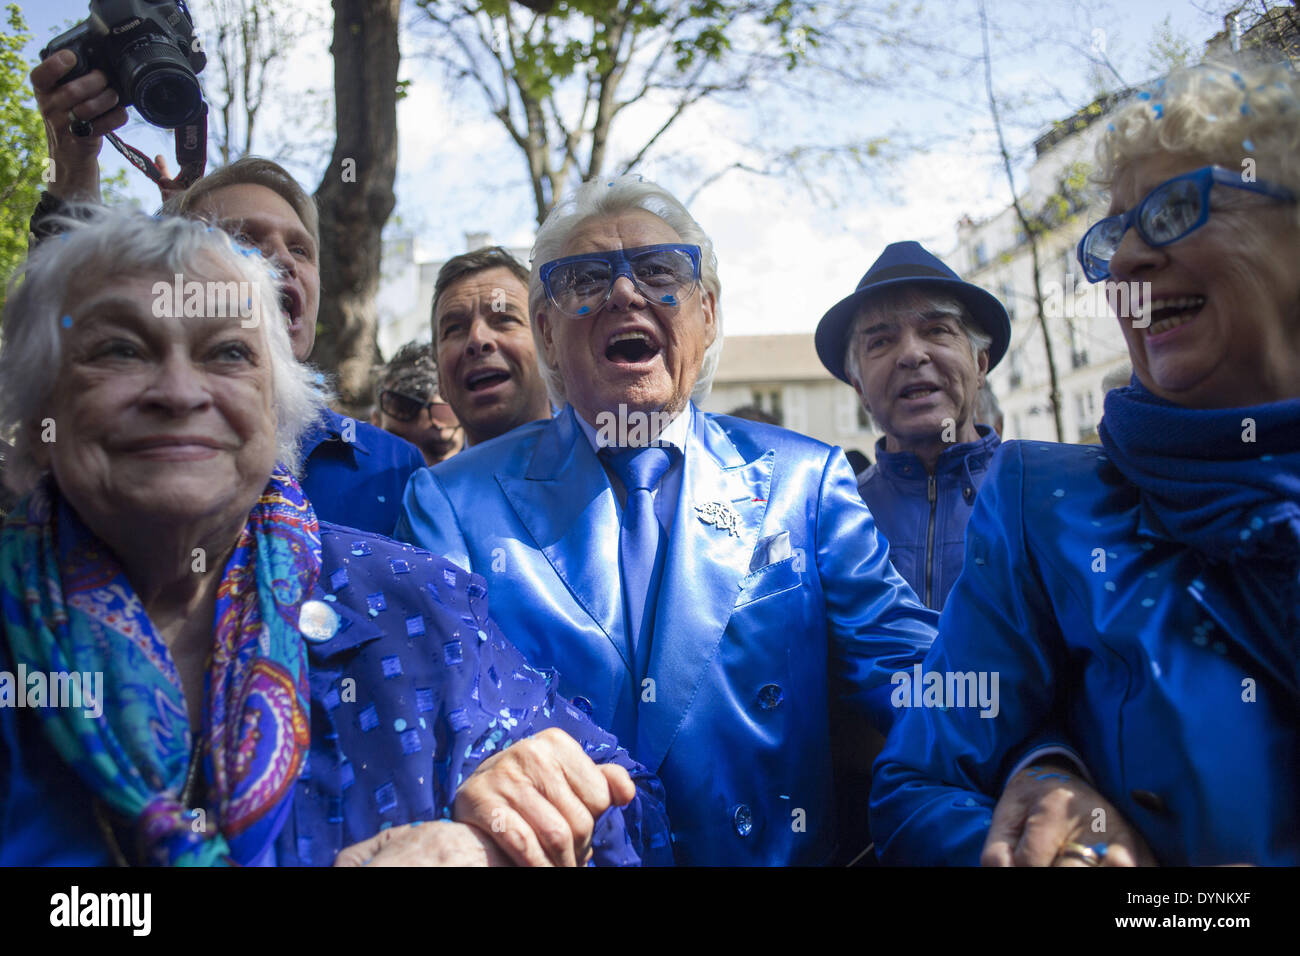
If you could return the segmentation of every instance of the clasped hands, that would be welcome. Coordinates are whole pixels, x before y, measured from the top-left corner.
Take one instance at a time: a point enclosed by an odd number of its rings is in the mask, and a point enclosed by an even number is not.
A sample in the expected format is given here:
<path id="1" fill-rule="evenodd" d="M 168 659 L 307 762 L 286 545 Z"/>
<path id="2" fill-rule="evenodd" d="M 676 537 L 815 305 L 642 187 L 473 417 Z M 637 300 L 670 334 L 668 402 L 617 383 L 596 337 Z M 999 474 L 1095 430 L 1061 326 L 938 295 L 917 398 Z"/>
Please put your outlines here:
<path id="1" fill-rule="evenodd" d="M 626 805 L 635 797 L 636 789 L 627 771 L 617 764 L 595 764 L 570 735 L 551 727 L 519 742 L 485 760 L 457 791 L 454 801 L 452 819 L 393 827 L 339 852 L 335 866 L 574 866 L 586 863 L 592 856 L 591 841 L 596 821 L 609 807 Z"/>
<path id="2" fill-rule="evenodd" d="M 1042 761 L 1015 774 L 996 806 L 981 857 L 982 866 L 1154 866 L 1157 862 L 1138 831 L 1129 825 L 1117 809 L 1064 762 Z M 1066 848 L 1074 845 L 1085 849 L 1100 845 L 1102 850 L 1082 854 Z"/>

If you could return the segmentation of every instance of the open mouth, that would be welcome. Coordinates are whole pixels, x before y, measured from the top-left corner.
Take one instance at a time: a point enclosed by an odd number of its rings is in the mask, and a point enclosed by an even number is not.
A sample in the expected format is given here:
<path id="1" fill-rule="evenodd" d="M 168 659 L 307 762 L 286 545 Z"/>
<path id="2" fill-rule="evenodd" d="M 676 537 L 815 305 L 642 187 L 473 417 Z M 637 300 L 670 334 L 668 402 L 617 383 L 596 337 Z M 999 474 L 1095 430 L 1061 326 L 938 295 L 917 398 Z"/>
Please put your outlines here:
<path id="1" fill-rule="evenodd" d="M 497 385 L 508 381 L 510 377 L 508 372 L 498 369 L 483 369 L 469 374 L 465 380 L 466 391 L 473 392 L 489 389 Z"/>
<path id="2" fill-rule="evenodd" d="M 293 287 L 282 287 L 279 292 L 279 306 L 289 320 L 292 326 L 300 316 L 302 311 L 301 299 Z"/>
<path id="3" fill-rule="evenodd" d="M 900 398 L 906 400 L 921 400 L 939 392 L 941 390 L 936 386 L 925 384 L 916 384 L 904 388 L 899 394 Z"/>
<path id="4" fill-rule="evenodd" d="M 1154 300 L 1148 314 L 1151 324 L 1145 329 L 1147 337 L 1158 335 L 1171 330 L 1195 318 L 1204 306 L 1206 301 L 1205 297 L 1194 295 L 1168 299 Z"/>
<path id="5" fill-rule="evenodd" d="M 641 331 L 630 331 L 615 335 L 610 339 L 605 351 L 605 358 L 616 365 L 636 365 L 650 361 L 662 350 L 649 334 Z"/>

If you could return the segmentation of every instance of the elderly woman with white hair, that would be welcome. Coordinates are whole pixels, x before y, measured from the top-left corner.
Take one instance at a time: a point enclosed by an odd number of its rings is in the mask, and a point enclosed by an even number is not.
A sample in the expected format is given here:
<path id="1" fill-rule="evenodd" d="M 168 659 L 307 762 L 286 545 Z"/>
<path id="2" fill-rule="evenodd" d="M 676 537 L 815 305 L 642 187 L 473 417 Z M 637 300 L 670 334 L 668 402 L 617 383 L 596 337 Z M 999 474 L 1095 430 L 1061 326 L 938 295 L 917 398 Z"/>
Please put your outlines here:
<path id="1" fill-rule="evenodd" d="M 829 723 L 831 698 L 844 698 L 884 732 L 893 719 L 891 676 L 920 662 L 936 623 L 894 570 L 841 450 L 774 426 L 701 412 L 722 346 L 721 292 L 712 242 L 679 201 L 659 186 L 634 177 L 588 182 L 550 214 L 537 235 L 529 293 L 534 331 L 552 401 L 563 410 L 552 420 L 529 423 L 416 475 L 408 486 L 399 534 L 487 577 L 498 596 L 494 614 L 531 660 L 559 670 L 561 691 L 627 743 L 637 759 L 660 774 L 667 789 L 677 862 L 691 864 L 806 864 L 827 862 L 837 853 Z"/>
<path id="2" fill-rule="evenodd" d="M 871 826 L 886 861 L 917 864 L 979 861 L 998 781 L 995 768 L 1045 722 L 1061 729 L 1102 793 L 1137 830 L 1161 865 L 1300 864 L 1300 689 L 1296 669 L 1300 614 L 1300 136 L 1300 80 L 1286 67 L 1238 67 L 1208 64 L 1172 76 L 1115 113 L 1099 150 L 1101 180 L 1110 190 L 1110 213 L 1088 229 L 1078 249 L 1088 279 L 1107 282 L 1134 370 L 1131 385 L 1108 392 L 1098 447 L 1015 442 L 1004 445 L 967 528 L 967 557 L 925 667 L 935 670 L 987 669 L 1001 674 L 1002 713 L 990 722 L 960 710 L 913 709 L 898 723 L 876 767 Z M 1051 849 L 1060 865 L 1107 866 L 1114 855 L 1109 829 L 1085 827 Z M 988 844 L 983 857 L 990 863 L 1007 850 Z"/>
<path id="3" fill-rule="evenodd" d="M 0 863 L 322 864 L 366 862 L 557 863 L 653 861 L 667 838 L 658 782 L 554 690 L 554 679 L 530 668 L 489 617 L 483 582 L 433 555 L 376 535 L 319 521 L 296 481 L 304 430 L 319 416 L 323 401 L 307 368 L 295 361 L 275 277 L 260 255 L 201 223 L 97 209 L 61 223 L 63 235 L 33 252 L 6 302 L 0 351 L 0 428 L 15 438 L 6 478 L 23 495 L 0 535 Z"/>

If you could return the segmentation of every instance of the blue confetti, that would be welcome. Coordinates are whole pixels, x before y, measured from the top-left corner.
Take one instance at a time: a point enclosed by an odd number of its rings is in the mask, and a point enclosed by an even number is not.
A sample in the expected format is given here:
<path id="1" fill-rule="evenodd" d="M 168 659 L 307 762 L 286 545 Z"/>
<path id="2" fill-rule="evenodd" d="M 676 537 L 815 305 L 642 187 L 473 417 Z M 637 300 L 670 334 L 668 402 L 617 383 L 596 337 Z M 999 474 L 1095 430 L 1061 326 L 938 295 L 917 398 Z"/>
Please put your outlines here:
<path id="1" fill-rule="evenodd" d="M 61 321 L 64 328 L 71 328 L 73 323 L 72 319 L 70 315 L 64 315 Z"/>
<path id="2" fill-rule="evenodd" d="M 580 307 L 578 311 L 578 315 L 584 315 L 590 313 L 590 307 L 583 305 L 585 306 Z"/>
<path id="3" fill-rule="evenodd" d="M 368 732 L 374 729 L 379 725 L 379 721 L 376 710 L 373 704 L 368 706 L 360 713 L 358 718 L 361 729 Z"/>
<path id="4" fill-rule="evenodd" d="M 1249 152 L 1255 152 L 1255 146 L 1252 139 L 1247 139 L 1243 140 L 1242 145 L 1245 150 Z"/>

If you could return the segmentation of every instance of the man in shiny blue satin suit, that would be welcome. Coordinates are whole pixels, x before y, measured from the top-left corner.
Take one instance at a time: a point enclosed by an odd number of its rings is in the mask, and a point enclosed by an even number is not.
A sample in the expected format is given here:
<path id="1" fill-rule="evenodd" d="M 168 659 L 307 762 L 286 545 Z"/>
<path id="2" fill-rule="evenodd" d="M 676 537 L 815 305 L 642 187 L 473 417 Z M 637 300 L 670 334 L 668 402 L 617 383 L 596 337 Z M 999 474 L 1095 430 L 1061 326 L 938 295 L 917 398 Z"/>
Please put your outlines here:
<path id="1" fill-rule="evenodd" d="M 538 234 L 530 292 L 535 337 L 558 417 L 525 425 L 412 478 L 397 534 L 487 577 L 499 625 L 535 665 L 559 669 L 561 689 L 664 779 L 677 863 L 724 865 L 816 864 L 829 860 L 836 848 L 827 708 L 835 695 L 849 701 L 885 733 L 893 720 L 891 675 L 921 661 L 933 638 L 937 615 L 921 605 L 891 564 L 842 451 L 779 428 L 700 412 L 691 399 L 706 395 L 722 342 L 716 262 L 709 239 L 679 203 L 656 185 L 632 178 L 588 184 L 552 214 Z M 663 462 L 649 482 L 617 458 L 649 450 Z"/>

